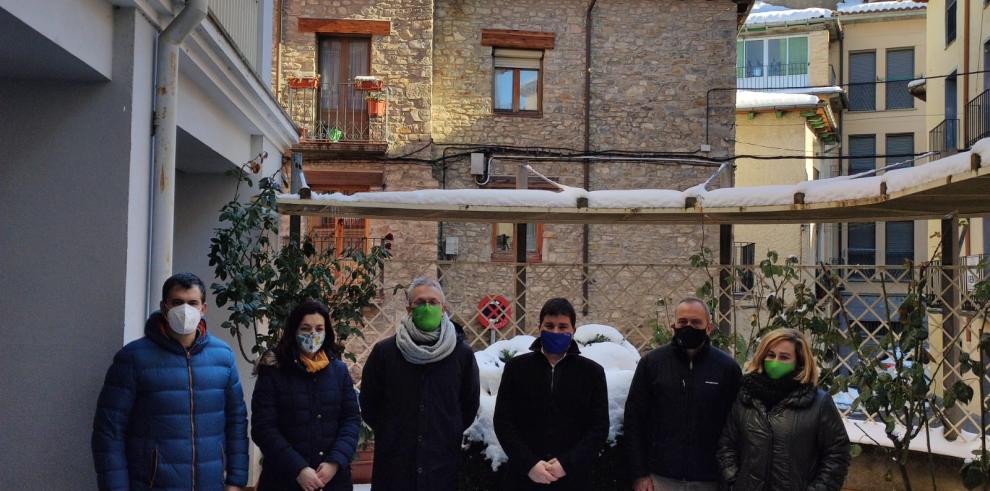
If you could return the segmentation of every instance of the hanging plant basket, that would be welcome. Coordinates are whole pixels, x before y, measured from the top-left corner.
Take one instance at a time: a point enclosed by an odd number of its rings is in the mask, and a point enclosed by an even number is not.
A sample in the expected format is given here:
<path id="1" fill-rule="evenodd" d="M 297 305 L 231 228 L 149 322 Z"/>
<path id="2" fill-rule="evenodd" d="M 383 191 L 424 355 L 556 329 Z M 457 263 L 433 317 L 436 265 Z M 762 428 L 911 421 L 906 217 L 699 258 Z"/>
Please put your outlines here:
<path id="1" fill-rule="evenodd" d="M 376 77 L 355 77 L 355 89 L 362 91 L 382 91 L 384 88 L 384 81 Z"/>
<path id="2" fill-rule="evenodd" d="M 383 99 L 367 99 L 367 110 L 369 117 L 380 118 L 385 116 L 386 112 L 386 101 Z"/>
<path id="3" fill-rule="evenodd" d="M 314 89 L 318 88 L 319 84 L 319 77 L 304 77 L 300 78 L 288 78 L 288 85 L 290 89 Z"/>

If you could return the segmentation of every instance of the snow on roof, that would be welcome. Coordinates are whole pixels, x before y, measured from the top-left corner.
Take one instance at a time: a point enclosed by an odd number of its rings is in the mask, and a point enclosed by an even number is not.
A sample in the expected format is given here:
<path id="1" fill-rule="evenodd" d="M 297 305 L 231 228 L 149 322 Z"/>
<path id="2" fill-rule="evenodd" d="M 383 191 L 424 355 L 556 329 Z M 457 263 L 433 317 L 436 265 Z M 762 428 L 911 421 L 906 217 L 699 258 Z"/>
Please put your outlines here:
<path id="1" fill-rule="evenodd" d="M 818 106 L 819 100 L 816 95 L 791 93 L 737 90 L 736 105 L 736 109 L 765 109 L 799 107 L 809 107 Z"/>
<path id="2" fill-rule="evenodd" d="M 824 95 L 845 93 L 844 89 L 838 86 L 818 86 L 816 87 L 806 87 L 782 89 L 773 89 L 773 92 L 795 94 L 807 94 Z"/>
<path id="3" fill-rule="evenodd" d="M 773 5 L 762 1 L 757 1 L 752 8 L 748 17 L 745 23 L 746 26 L 757 26 L 771 24 L 782 24 L 808 21 L 818 19 L 827 19 L 832 17 L 832 11 L 828 9 L 818 8 L 793 9 L 786 7 Z"/>
<path id="4" fill-rule="evenodd" d="M 928 6 L 924 3 L 907 0 L 908 1 L 884 1 L 864 3 L 862 0 L 853 0 L 849 1 L 838 3 L 837 10 L 839 14 L 857 14 L 883 12 L 905 10 L 917 10 L 924 9 Z"/>
<path id="5" fill-rule="evenodd" d="M 913 88 L 919 86 L 926 85 L 926 83 L 927 79 L 921 78 L 923 79 L 918 79 L 910 81 L 907 85 L 908 89 Z"/>
<path id="6" fill-rule="evenodd" d="M 560 192 L 542 190 L 468 189 L 446 190 L 437 189 L 399 192 L 367 192 L 350 195 L 313 193 L 312 200 L 324 202 L 329 207 L 335 202 L 355 202 L 400 204 L 408 207 L 425 206 L 462 206 L 515 207 L 572 209 L 577 207 L 578 198 L 587 198 L 589 208 L 607 209 L 652 208 L 683 208 L 687 197 L 695 197 L 701 206 L 712 208 L 727 208 L 784 205 L 792 205 L 795 193 L 803 193 L 806 204 L 879 197 L 884 182 L 888 194 L 899 192 L 928 182 L 943 181 L 950 176 L 968 171 L 970 167 L 970 154 L 978 154 L 983 162 L 990 162 L 990 138 L 975 142 L 971 152 L 963 152 L 923 165 L 886 171 L 883 175 L 873 176 L 862 174 L 801 182 L 794 184 L 771 185 L 705 190 L 703 185 L 697 185 L 682 191 L 669 189 L 609 190 L 589 191 L 559 184 Z M 298 199 L 298 195 L 281 195 L 281 198 Z"/>

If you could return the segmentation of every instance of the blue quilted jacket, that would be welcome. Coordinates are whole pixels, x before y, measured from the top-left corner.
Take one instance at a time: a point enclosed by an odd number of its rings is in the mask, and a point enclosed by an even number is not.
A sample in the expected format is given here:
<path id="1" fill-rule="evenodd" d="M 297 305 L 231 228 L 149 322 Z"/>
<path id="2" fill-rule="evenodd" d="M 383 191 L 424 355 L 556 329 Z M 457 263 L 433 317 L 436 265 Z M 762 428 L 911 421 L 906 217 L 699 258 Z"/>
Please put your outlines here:
<path id="1" fill-rule="evenodd" d="M 248 476 L 248 448 L 246 410 L 233 352 L 225 343 L 205 332 L 205 320 L 199 327 L 201 333 L 188 351 L 165 334 L 166 324 L 163 316 L 155 311 L 146 323 L 144 337 L 128 344 L 117 353 L 107 375 L 98 402 L 92 439 L 92 448 L 100 490 L 123 490 L 144 489 L 220 491 L 226 485 L 246 486 Z"/>

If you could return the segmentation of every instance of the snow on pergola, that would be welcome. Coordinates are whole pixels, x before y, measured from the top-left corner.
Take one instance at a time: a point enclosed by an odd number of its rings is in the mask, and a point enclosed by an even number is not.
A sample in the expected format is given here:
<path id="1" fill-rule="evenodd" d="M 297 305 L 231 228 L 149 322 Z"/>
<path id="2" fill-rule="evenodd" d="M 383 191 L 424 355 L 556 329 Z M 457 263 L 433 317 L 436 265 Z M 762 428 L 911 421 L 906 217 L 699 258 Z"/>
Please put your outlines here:
<path id="1" fill-rule="evenodd" d="M 525 223 L 604 223 L 674 224 L 697 223 L 719 224 L 788 223 L 938 219 L 948 215 L 971 216 L 990 214 L 990 138 L 975 143 L 971 151 L 962 152 L 924 165 L 887 171 L 880 175 L 868 173 L 788 184 L 706 190 L 706 183 L 683 190 L 655 189 L 589 191 L 557 184 L 560 190 L 464 189 L 356 193 L 352 195 L 315 193 L 308 199 L 300 199 L 299 195 L 282 194 L 278 199 L 279 212 L 288 215 L 312 215 L 422 221 L 500 222 Z"/>

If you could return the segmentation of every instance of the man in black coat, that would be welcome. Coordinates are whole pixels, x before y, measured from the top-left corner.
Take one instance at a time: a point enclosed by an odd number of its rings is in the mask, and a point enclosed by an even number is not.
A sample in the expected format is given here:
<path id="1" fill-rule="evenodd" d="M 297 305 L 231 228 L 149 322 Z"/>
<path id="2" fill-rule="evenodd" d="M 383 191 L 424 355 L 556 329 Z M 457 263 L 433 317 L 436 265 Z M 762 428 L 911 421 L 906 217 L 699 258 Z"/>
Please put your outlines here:
<path id="1" fill-rule="evenodd" d="M 566 299 L 557 298 L 547 301 L 540 313 L 540 336 L 531 347 L 531 352 L 514 357 L 505 366 L 498 393 L 494 413 L 494 427 L 497 437 L 508 457 L 505 490 L 551 489 L 560 490 L 591 490 L 590 469 L 606 442 L 609 426 L 606 380 L 603 368 L 592 360 L 580 356 L 577 344 L 572 340 L 576 315 L 574 308 Z"/>
<path id="2" fill-rule="evenodd" d="M 737 363 L 728 355 L 710 346 L 709 335 L 714 328 L 707 305 L 699 298 L 689 297 L 680 301 L 675 308 L 674 337 L 670 343 L 652 351 L 641 359 L 634 374 L 627 400 L 624 415 L 623 444 L 630 476 L 634 481 L 634 491 L 713 491 L 718 489 L 721 474 L 715 458 L 721 432 L 740 385 L 741 371 Z"/>
<path id="3" fill-rule="evenodd" d="M 432 279 L 417 278 L 409 285 L 407 315 L 396 329 L 396 335 L 377 343 L 365 363 L 359 399 L 363 418 L 375 433 L 375 450 L 372 489 L 376 491 L 456 491 L 463 433 L 474 421 L 479 405 L 480 390 L 478 368 L 473 352 L 458 336 L 455 327 L 446 314 L 444 296 L 440 285 Z"/>

